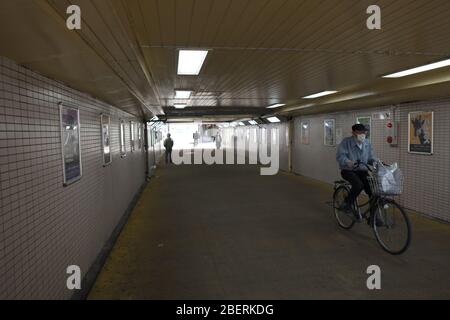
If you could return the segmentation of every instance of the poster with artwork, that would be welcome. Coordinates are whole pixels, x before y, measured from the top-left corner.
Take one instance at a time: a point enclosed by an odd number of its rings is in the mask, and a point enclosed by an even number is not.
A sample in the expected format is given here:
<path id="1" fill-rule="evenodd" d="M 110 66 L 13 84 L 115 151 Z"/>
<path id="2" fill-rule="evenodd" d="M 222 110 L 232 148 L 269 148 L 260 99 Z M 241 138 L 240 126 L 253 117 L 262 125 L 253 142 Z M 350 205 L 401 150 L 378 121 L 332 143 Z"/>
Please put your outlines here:
<path id="1" fill-rule="evenodd" d="M 310 143 L 310 122 L 308 121 L 303 121 L 305 122 L 301 122 L 301 143 L 307 145 Z"/>
<path id="2" fill-rule="evenodd" d="M 120 154 L 122 158 L 126 157 L 127 151 L 126 152 L 125 128 L 125 124 L 123 120 L 121 120 L 120 123 L 119 130 L 120 138 L 119 142 L 120 146 Z"/>
<path id="3" fill-rule="evenodd" d="M 336 128 L 336 145 L 338 145 L 342 142 L 343 138 L 343 132 L 342 128 Z"/>
<path id="4" fill-rule="evenodd" d="M 101 115 L 101 126 L 102 142 L 103 164 L 104 166 L 109 165 L 112 161 L 111 149 L 110 144 L 110 117 L 106 115 Z"/>
<path id="5" fill-rule="evenodd" d="M 140 124 L 139 123 L 137 127 L 138 133 L 138 148 L 141 149 L 142 145 L 142 125 Z"/>
<path id="6" fill-rule="evenodd" d="M 79 112 L 78 108 L 70 106 L 60 103 L 60 114 L 61 136 L 61 142 L 63 166 L 63 171 L 64 185 L 66 186 L 79 180 L 82 175 L 82 169 L 80 145 L 80 125 Z"/>
<path id="7" fill-rule="evenodd" d="M 410 153 L 424 154 L 429 155 L 433 154 L 433 143 L 434 135 L 433 129 L 434 113 L 432 112 L 413 112 L 409 113 L 409 124 L 408 145 L 408 149 Z"/>
<path id="8" fill-rule="evenodd" d="M 362 117 L 358 117 L 357 119 L 357 123 L 359 124 L 363 124 L 366 128 L 368 130 L 366 135 L 366 139 L 370 141 L 371 141 L 371 116 L 364 116 Z"/>
<path id="9" fill-rule="evenodd" d="M 131 121 L 130 124 L 130 151 L 133 152 L 135 151 L 136 135 L 135 137 L 136 129 L 136 125 L 135 123 Z"/>
<path id="10" fill-rule="evenodd" d="M 289 126 L 286 126 L 285 129 L 285 139 L 286 147 L 289 147 L 290 141 Z"/>
<path id="11" fill-rule="evenodd" d="M 336 138 L 335 121 L 334 119 L 324 120 L 324 145 L 327 146 L 335 146 L 336 144 Z"/>

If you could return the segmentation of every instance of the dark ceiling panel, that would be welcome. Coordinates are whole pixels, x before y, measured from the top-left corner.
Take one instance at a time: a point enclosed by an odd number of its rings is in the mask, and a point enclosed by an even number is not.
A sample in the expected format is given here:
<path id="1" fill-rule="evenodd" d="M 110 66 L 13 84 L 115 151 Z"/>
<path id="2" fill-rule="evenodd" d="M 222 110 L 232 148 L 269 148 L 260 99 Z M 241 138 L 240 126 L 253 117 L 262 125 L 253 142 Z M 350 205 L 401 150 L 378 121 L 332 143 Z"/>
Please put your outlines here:
<path id="1" fill-rule="evenodd" d="M 331 89 L 356 93 L 373 85 L 374 95 L 358 102 L 360 107 L 371 105 L 384 90 L 387 102 L 391 94 L 396 102 L 401 97 L 388 90 L 390 86 L 404 92 L 414 89 L 414 96 L 428 97 L 425 91 L 396 80 L 380 80 L 381 75 L 450 57 L 450 0 L 379 0 L 374 2 L 382 8 L 382 29 L 374 31 L 366 28 L 366 9 L 374 0 L 90 0 L 70 1 L 82 7 L 84 30 L 70 33 L 65 27 L 63 19 L 69 0 L 5 0 L 0 3 L 0 42 L 9 44 L 0 53 L 34 69 L 136 114 L 162 114 L 164 110 L 172 110 L 175 89 L 187 89 L 195 91 L 187 109 L 176 112 L 198 113 L 206 109 L 209 117 L 216 109 L 218 115 L 226 108 L 241 108 L 247 112 L 253 108 L 255 113 L 274 103 L 286 103 L 285 113 L 303 109 L 306 103 L 301 97 L 319 91 Z M 210 51 L 199 76 L 177 76 L 177 57 L 179 48 L 204 48 Z M 418 76 L 424 81 L 431 79 L 434 94 L 441 90 L 450 92 L 450 86 L 445 77 L 433 77 L 436 73 L 431 72 Z"/>

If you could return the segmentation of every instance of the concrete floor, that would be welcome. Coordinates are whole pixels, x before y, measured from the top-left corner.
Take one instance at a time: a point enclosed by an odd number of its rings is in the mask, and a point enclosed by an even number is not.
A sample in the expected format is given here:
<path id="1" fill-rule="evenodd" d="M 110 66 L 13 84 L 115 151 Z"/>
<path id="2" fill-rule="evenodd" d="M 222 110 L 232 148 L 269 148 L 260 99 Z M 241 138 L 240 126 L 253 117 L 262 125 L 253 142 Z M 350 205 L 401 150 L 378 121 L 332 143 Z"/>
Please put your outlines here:
<path id="1" fill-rule="evenodd" d="M 393 298 L 416 299 L 450 299 L 450 225 L 411 215 L 413 226 L 413 241 L 409 250 L 402 256 L 390 256 L 379 247 L 369 227 L 365 224 L 357 225 L 350 231 L 340 230 L 335 221 L 329 203 L 333 190 L 327 185 L 304 178 L 284 173 L 274 176 L 260 176 L 258 166 L 197 166 L 163 166 L 145 190 L 97 280 L 88 299 L 388 299 Z M 366 268 L 373 264 L 381 266 L 382 275 L 382 290 L 370 292 L 366 286 Z"/>

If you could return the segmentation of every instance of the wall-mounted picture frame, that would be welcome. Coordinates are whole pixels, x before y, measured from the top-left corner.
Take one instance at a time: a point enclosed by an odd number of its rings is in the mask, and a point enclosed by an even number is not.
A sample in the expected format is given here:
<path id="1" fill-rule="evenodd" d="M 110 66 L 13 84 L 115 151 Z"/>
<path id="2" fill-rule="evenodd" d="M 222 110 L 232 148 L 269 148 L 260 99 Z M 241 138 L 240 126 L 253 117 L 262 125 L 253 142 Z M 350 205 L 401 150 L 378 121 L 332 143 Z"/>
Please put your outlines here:
<path id="1" fill-rule="evenodd" d="M 376 112 L 372 113 L 371 118 L 374 120 L 390 120 L 392 117 L 392 112 L 390 111 L 383 111 L 381 112 Z"/>
<path id="2" fill-rule="evenodd" d="M 61 143 L 61 147 L 63 166 L 63 185 L 67 186 L 81 179 L 82 175 L 81 147 L 80 130 L 80 119 L 79 108 L 63 103 L 59 103 L 60 117 Z"/>
<path id="3" fill-rule="evenodd" d="M 428 111 L 420 111 L 416 112 L 410 112 L 408 116 L 408 153 L 427 155 L 432 155 L 434 151 L 434 112 Z"/>
<path id="4" fill-rule="evenodd" d="M 135 151 L 136 143 L 136 123 L 132 121 L 130 121 L 130 151 L 133 152 Z"/>
<path id="5" fill-rule="evenodd" d="M 300 126 L 301 130 L 301 144 L 305 145 L 309 145 L 310 143 L 310 121 L 303 121 Z"/>
<path id="6" fill-rule="evenodd" d="M 363 124 L 367 129 L 366 139 L 369 141 L 371 141 L 371 128 L 372 117 L 370 116 L 358 116 L 356 120 L 358 124 Z"/>
<path id="7" fill-rule="evenodd" d="M 341 128 L 336 128 L 336 145 L 338 145 L 342 143 L 343 139 L 343 129 Z"/>
<path id="8" fill-rule="evenodd" d="M 155 143 L 155 137 L 154 133 L 153 128 L 150 128 L 148 131 L 148 139 L 150 143 L 150 147 L 154 147 Z"/>
<path id="9" fill-rule="evenodd" d="M 101 114 L 100 118 L 101 120 L 101 130 L 102 152 L 103 166 L 107 166 L 112 163 L 112 157 L 111 148 L 110 141 L 111 143 L 110 136 L 110 126 L 111 128 L 110 120 L 110 116 L 108 115 Z"/>
<path id="10" fill-rule="evenodd" d="M 138 149 L 141 149 L 142 147 L 142 124 L 140 123 L 138 123 L 137 128 L 137 133 L 138 145 Z"/>
<path id="11" fill-rule="evenodd" d="M 324 120 L 324 145 L 327 146 L 335 146 L 336 144 L 336 136 L 335 119 L 326 119 L 328 120 Z"/>
<path id="12" fill-rule="evenodd" d="M 286 147 L 289 147 L 290 143 L 290 135 L 289 126 L 285 126 L 285 141 Z"/>
<path id="13" fill-rule="evenodd" d="M 119 125 L 119 138 L 120 150 L 120 154 L 122 158 L 126 157 L 127 153 L 126 148 L 125 127 L 125 123 L 124 120 L 120 120 Z"/>

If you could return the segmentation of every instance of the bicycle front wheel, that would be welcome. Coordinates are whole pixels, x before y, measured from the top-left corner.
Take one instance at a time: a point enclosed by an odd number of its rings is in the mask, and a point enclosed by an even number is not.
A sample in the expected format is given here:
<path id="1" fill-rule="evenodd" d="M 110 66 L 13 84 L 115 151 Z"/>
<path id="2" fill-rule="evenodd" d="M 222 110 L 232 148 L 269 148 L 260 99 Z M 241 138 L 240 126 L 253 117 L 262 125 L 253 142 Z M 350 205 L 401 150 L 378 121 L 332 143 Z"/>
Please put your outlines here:
<path id="1" fill-rule="evenodd" d="M 378 242 L 383 249 L 391 254 L 396 255 L 404 253 L 409 247 L 411 240 L 411 229 L 410 222 L 403 208 L 393 200 L 389 199 L 383 199 L 378 202 L 373 215 L 372 224 L 375 235 Z"/>
<path id="2" fill-rule="evenodd" d="M 347 213 L 342 210 L 346 198 L 348 197 L 349 191 L 345 186 L 340 186 L 335 190 L 333 197 L 333 207 L 335 216 L 339 226 L 345 229 L 351 229 L 355 223 L 355 221 L 351 214 Z"/>

